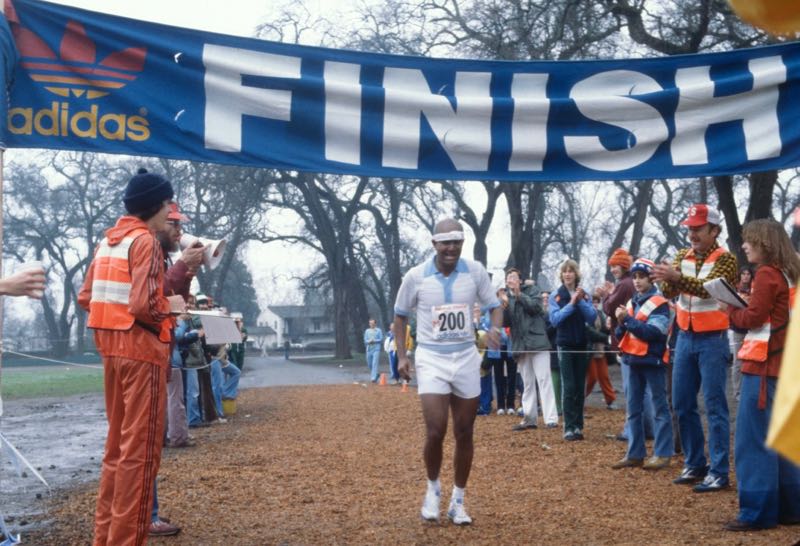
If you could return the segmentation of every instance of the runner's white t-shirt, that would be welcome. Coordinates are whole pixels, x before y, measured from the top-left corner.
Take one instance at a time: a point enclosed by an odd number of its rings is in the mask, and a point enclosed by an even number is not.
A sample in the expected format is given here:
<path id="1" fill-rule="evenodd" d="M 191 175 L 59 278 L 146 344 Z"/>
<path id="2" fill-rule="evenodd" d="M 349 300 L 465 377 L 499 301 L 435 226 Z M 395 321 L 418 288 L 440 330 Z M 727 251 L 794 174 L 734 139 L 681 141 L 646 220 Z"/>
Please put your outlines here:
<path id="1" fill-rule="evenodd" d="M 400 316 L 408 317 L 413 309 L 416 309 L 416 341 L 418 346 L 440 352 L 450 352 L 460 350 L 474 343 L 474 330 L 472 324 L 472 308 L 476 302 L 480 304 L 482 311 L 495 308 L 500 305 L 488 274 L 481 263 L 461 258 L 452 273 L 447 277 L 437 270 L 434 258 L 410 269 L 404 277 L 395 302 L 395 313 Z"/>

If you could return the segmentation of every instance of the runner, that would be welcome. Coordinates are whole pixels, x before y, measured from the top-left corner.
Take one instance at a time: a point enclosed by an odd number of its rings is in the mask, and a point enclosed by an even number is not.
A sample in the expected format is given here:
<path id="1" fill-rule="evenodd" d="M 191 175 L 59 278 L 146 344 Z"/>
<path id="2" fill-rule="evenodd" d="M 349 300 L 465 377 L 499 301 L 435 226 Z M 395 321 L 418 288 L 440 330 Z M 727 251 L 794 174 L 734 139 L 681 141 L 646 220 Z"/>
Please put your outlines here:
<path id="1" fill-rule="evenodd" d="M 455 219 L 445 219 L 436 224 L 432 239 L 435 254 L 434 258 L 412 268 L 405 276 L 398 292 L 395 308 L 396 339 L 399 374 L 409 381 L 411 368 L 405 345 L 406 327 L 411 310 L 416 308 L 417 332 L 416 372 L 426 430 L 423 455 L 427 471 L 428 485 L 421 512 L 422 519 L 438 522 L 441 491 L 439 476 L 442 459 L 442 447 L 448 424 L 448 408 L 452 411 L 455 442 L 454 463 L 454 487 L 447 515 L 458 526 L 473 522 L 464 507 L 464 493 L 473 458 L 473 428 L 479 402 L 480 386 L 480 357 L 475 346 L 471 315 L 473 303 L 479 302 L 484 310 L 492 309 L 492 327 L 487 337 L 491 348 L 499 347 L 502 312 L 490 279 L 482 264 L 460 258 L 464 239 L 463 227 Z"/>

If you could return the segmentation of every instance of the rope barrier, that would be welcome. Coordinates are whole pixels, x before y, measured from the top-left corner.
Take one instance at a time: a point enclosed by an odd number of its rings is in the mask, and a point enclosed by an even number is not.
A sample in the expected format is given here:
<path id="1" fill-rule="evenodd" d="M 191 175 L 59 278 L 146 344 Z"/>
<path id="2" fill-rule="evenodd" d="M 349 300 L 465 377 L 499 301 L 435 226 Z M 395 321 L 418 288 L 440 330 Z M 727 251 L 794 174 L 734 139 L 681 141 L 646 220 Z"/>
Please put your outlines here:
<path id="1" fill-rule="evenodd" d="M 72 366 L 96 369 L 103 369 L 103 365 L 97 365 L 83 364 L 60 360 L 52 359 L 35 355 L 26 354 L 6 349 L 2 353 L 23 357 L 34 360 L 39 360 L 68 366 Z"/>

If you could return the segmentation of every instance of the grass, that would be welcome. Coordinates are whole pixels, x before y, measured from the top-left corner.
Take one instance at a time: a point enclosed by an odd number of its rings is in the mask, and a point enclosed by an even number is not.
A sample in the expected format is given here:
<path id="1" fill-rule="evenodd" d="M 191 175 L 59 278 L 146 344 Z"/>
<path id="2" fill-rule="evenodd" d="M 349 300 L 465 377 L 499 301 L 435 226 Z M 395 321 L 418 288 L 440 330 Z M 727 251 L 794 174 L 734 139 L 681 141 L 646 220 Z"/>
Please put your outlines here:
<path id="1" fill-rule="evenodd" d="M 2 396 L 5 400 L 62 396 L 91 393 L 98 393 L 103 391 L 103 370 L 74 367 L 64 367 L 15 368 L 4 368 L 2 372 Z"/>

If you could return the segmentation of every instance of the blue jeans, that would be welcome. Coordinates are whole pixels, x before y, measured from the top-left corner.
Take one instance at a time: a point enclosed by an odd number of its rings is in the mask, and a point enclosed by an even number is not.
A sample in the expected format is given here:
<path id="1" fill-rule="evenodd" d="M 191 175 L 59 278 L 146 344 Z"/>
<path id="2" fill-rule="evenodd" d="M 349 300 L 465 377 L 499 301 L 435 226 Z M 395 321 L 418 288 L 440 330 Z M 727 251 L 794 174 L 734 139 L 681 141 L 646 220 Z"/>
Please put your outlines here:
<path id="1" fill-rule="evenodd" d="M 654 414 L 653 399 L 651 387 L 648 383 L 645 388 L 643 412 L 644 430 L 645 438 L 654 438 Z M 620 368 L 623 386 L 623 391 L 627 401 L 628 386 L 631 366 L 621 363 Z M 623 429 L 622 435 L 628 440 L 630 440 L 629 421 L 626 419 Z M 622 363 L 626 357 L 622 357 Z"/>
<path id="2" fill-rule="evenodd" d="M 224 379 L 221 362 L 217 359 L 213 359 L 210 364 L 210 371 L 215 409 L 218 417 L 223 417 L 224 413 L 222 407 L 222 394 L 224 382 Z"/>
<path id="3" fill-rule="evenodd" d="M 222 389 L 222 398 L 227 399 L 233 399 L 237 398 L 238 392 L 238 386 L 241 372 L 237 366 L 230 361 L 227 366 L 222 367 L 222 372 L 225 377 Z"/>
<path id="4" fill-rule="evenodd" d="M 158 517 L 159 507 L 157 489 L 157 480 L 158 479 L 154 480 L 153 503 L 151 514 L 151 522 L 156 522 L 160 519 Z"/>
<path id="5" fill-rule="evenodd" d="M 758 402 L 761 377 L 744 373 L 742 377 L 734 443 L 739 509 L 738 519 L 762 527 L 768 528 L 777 526 L 779 519 L 800 519 L 800 468 L 765 446 L 776 385 L 776 378 L 767 377 L 767 401 L 765 410 L 758 409 Z"/>
<path id="6" fill-rule="evenodd" d="M 184 369 L 185 376 L 184 379 L 187 419 L 189 425 L 199 425 L 202 421 L 202 416 L 199 404 L 199 385 L 197 371 L 196 369 Z"/>
<path id="7" fill-rule="evenodd" d="M 399 380 L 400 378 L 398 368 L 398 360 L 396 351 L 389 351 L 388 354 L 389 360 L 390 374 L 390 378 L 394 380 Z"/>
<path id="8" fill-rule="evenodd" d="M 673 408 L 677 417 L 686 468 L 701 469 L 707 466 L 704 452 L 705 440 L 697 400 L 698 392 L 702 389 L 708 422 L 710 466 L 709 473 L 716 477 L 727 478 L 729 471 L 730 432 L 729 413 L 726 397 L 727 366 L 730 355 L 727 332 L 694 333 L 681 330 L 678 335 L 673 370 Z"/>
<path id="9" fill-rule="evenodd" d="M 366 358 L 368 367 L 370 371 L 370 378 L 372 382 L 377 382 L 379 377 L 379 370 L 380 348 L 377 344 L 372 346 L 368 346 L 366 354 Z"/>
<path id="10" fill-rule="evenodd" d="M 655 442 L 653 448 L 653 456 L 664 457 L 671 457 L 674 453 L 674 445 L 671 414 L 668 406 L 666 392 L 666 369 L 661 366 L 636 365 L 630 366 L 624 363 L 622 365 L 629 368 L 629 381 L 626 395 L 627 413 L 626 430 L 628 434 L 628 450 L 626 455 L 627 459 L 643 459 L 646 454 L 645 442 L 646 388 L 652 393 L 652 402 L 655 412 Z"/>
<path id="11" fill-rule="evenodd" d="M 480 392 L 479 401 L 478 415 L 487 415 L 491 413 L 491 405 L 493 397 L 492 386 L 492 374 L 490 369 L 486 374 L 480 377 L 480 384 L 481 388 Z"/>

